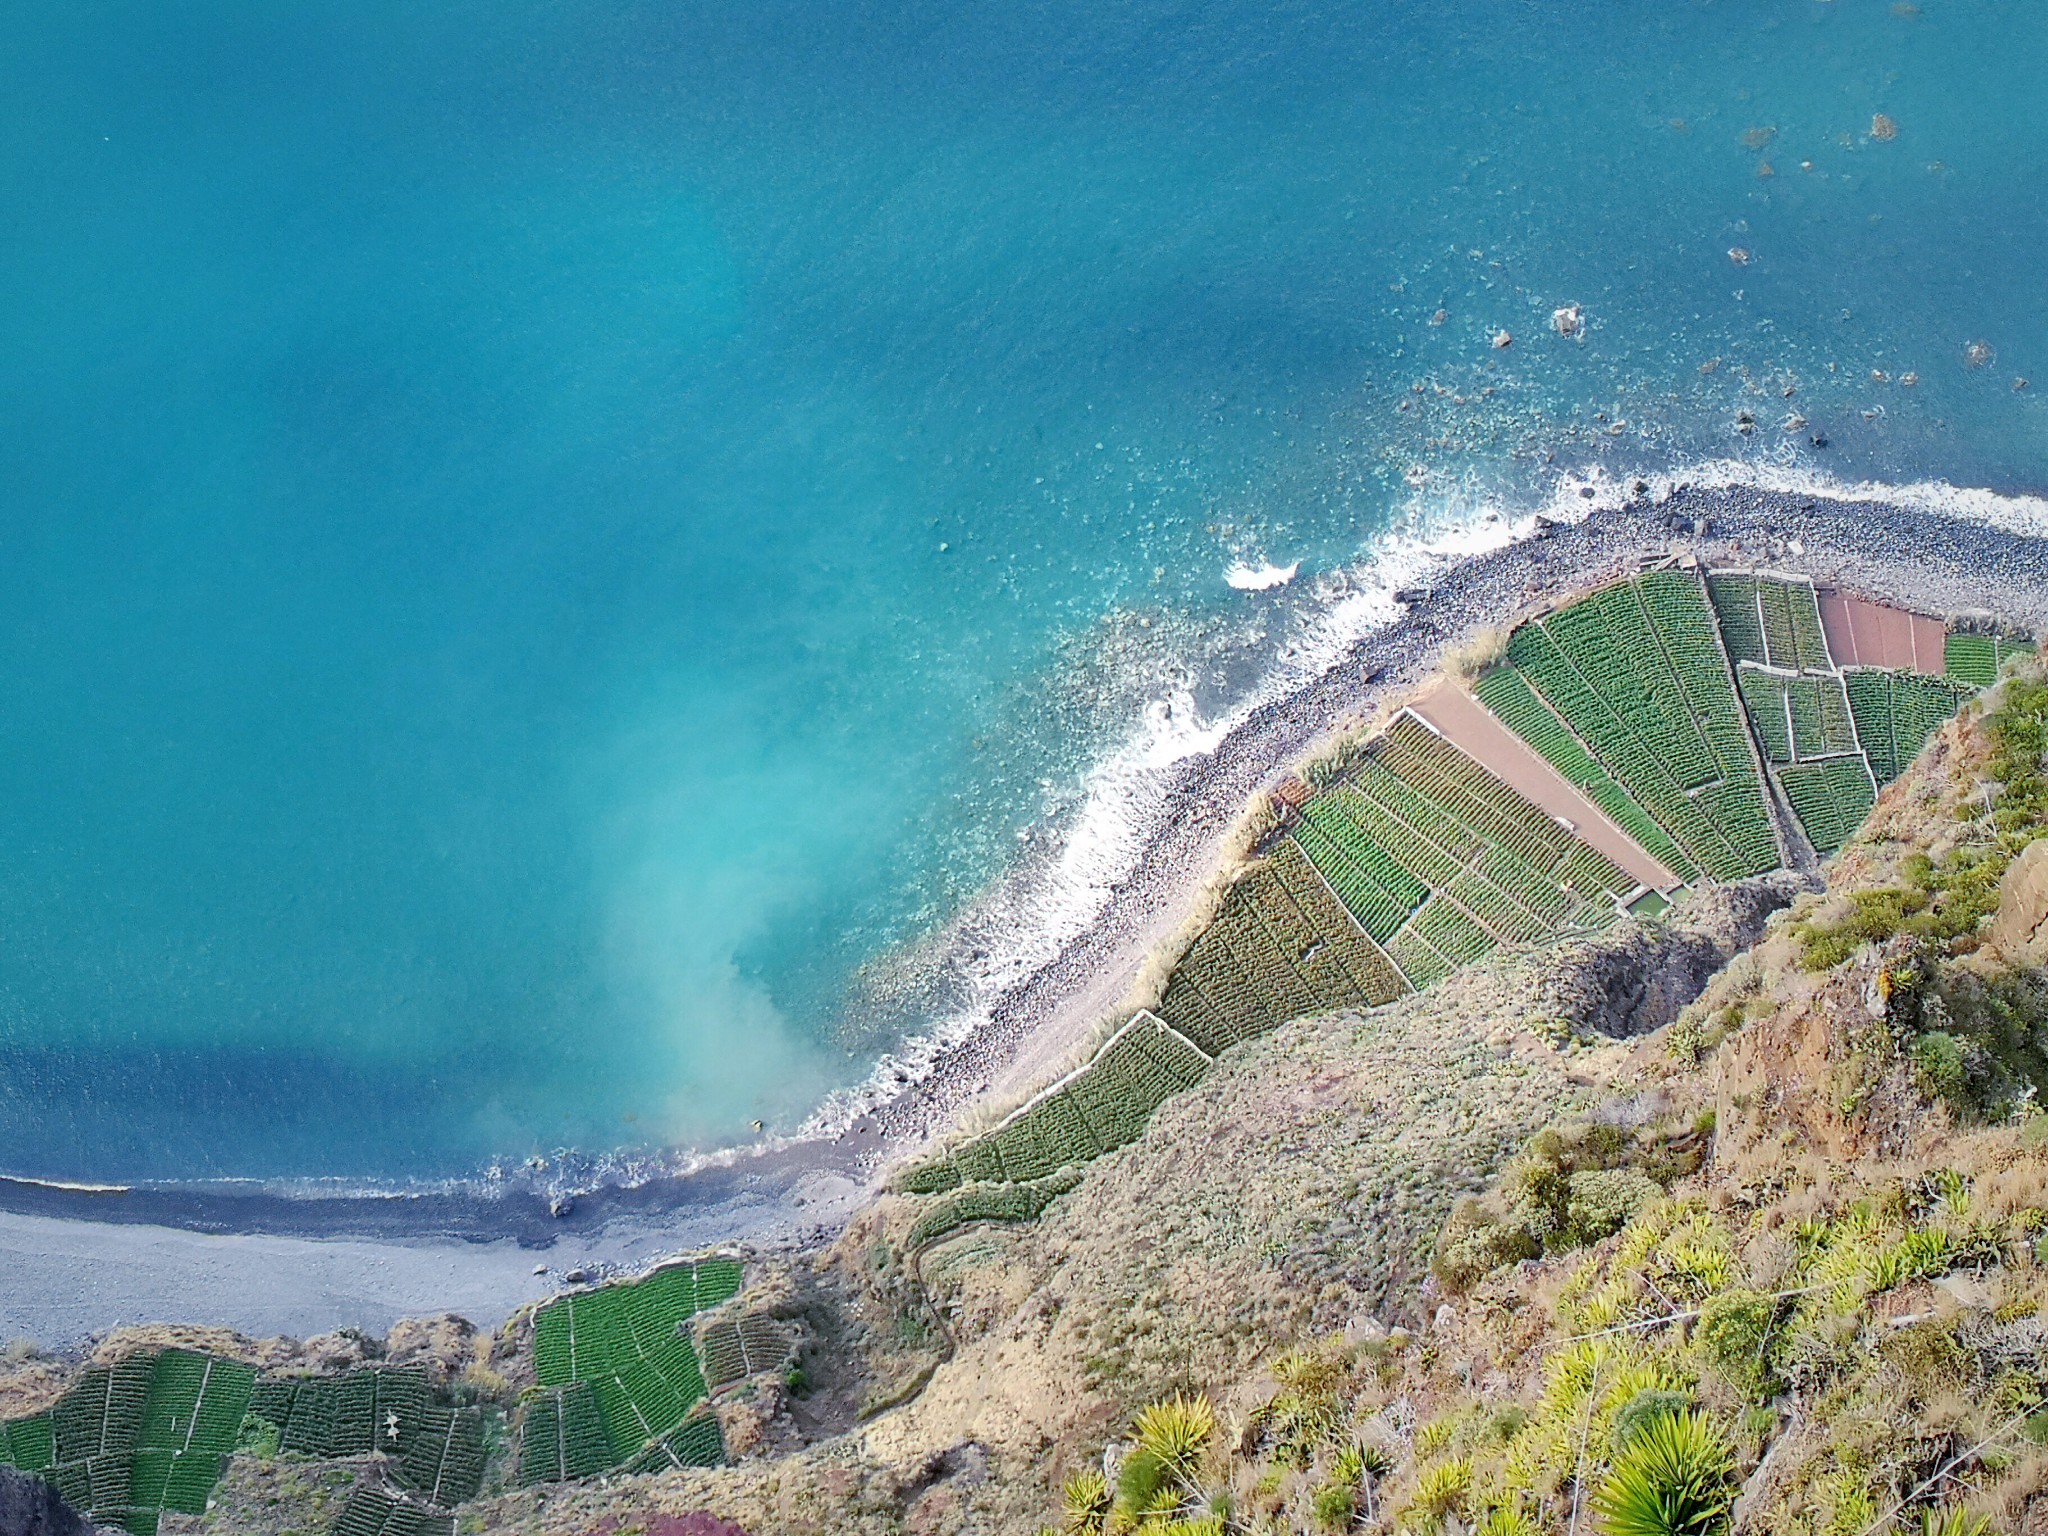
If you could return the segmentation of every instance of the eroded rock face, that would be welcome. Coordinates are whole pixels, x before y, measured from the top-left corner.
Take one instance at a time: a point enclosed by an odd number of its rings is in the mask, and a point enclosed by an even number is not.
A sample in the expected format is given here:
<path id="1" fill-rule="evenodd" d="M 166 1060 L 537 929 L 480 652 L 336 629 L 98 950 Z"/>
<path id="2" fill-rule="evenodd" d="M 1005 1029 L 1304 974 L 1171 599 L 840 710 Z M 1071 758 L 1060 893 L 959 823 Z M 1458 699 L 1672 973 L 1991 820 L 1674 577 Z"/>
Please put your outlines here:
<path id="1" fill-rule="evenodd" d="M 2030 844 L 2010 863 L 2001 882 L 2000 901 L 1988 938 L 1988 942 L 2015 964 L 2034 966 L 2048 965 L 2048 839 Z"/>
<path id="2" fill-rule="evenodd" d="M 94 1527 L 43 1481 L 0 1465 L 0 1536 L 93 1536 Z"/>
<path id="3" fill-rule="evenodd" d="M 1615 1039 L 1644 1035 L 1671 1022 L 1729 959 L 1761 937 L 1767 917 L 1787 904 L 1803 883 L 1797 875 L 1783 872 L 1699 891 L 1667 924 L 1623 924 L 1596 939 L 1559 948 L 1560 965 L 1536 981 L 1529 1004 Z"/>
<path id="4" fill-rule="evenodd" d="M 476 1328 L 470 1321 L 454 1314 L 443 1314 L 436 1317 L 403 1320 L 392 1327 L 385 1341 L 386 1359 L 393 1364 L 424 1363 L 437 1378 L 444 1381 L 460 1374 L 476 1357 Z"/>

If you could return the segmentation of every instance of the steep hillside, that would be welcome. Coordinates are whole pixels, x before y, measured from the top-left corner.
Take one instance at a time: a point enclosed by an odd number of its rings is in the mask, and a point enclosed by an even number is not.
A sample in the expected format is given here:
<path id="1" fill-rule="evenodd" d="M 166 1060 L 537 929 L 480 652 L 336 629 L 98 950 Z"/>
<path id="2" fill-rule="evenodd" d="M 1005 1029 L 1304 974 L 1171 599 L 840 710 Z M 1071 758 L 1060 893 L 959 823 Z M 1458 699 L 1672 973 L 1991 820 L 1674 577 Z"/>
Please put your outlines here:
<path id="1" fill-rule="evenodd" d="M 2048 1477 L 2048 1359 L 2047 1134 L 2033 1103 L 2048 1069 L 2047 687 L 2021 641 L 1943 626 L 1781 575 L 1663 567 L 1523 623 L 1474 677 L 1444 681 L 1276 796 L 1252 849 L 1138 1008 L 1079 1067 L 1008 1116 L 919 1163 L 821 1255 L 744 1264 L 707 1258 L 521 1313 L 496 1336 L 331 1340 L 305 1351 L 217 1336 L 125 1335 L 87 1365 L 24 1361 L 0 1373 L 1 1459 L 45 1472 L 79 1503 L 136 1531 L 688 1532 L 1018 1531 L 1628 1531 L 1627 1494 L 1692 1504 L 1689 1528 L 1874 1535 L 1966 1501 L 2013 1530 Z"/>
<path id="2" fill-rule="evenodd" d="M 1150 1503 L 1156 1528 L 1228 1529 L 1743 1530 L 1866 1536 L 1889 1530 L 2035 1530 L 2048 1524 L 2048 1122 L 2033 1104 L 2048 1075 L 2048 984 L 2040 969 L 2048 910 L 2047 688 L 2031 668 L 1943 732 L 1921 765 L 1891 790 L 1821 891 L 1801 898 L 1671 1026 L 1632 1050 L 1582 1108 L 1533 1139 L 1482 1196 L 1459 1203 L 1438 1243 L 1427 1325 L 1415 1333 L 1295 1334 L 1299 1352 L 1274 1364 L 1272 1395 L 1243 1412 L 1242 1380 L 1192 1382 L 1209 1395 L 1153 1410 L 1107 1484 L 1085 1476 L 1068 1488 L 1072 1530 L 1127 1527 Z"/>
<path id="3" fill-rule="evenodd" d="M 1212 1392 L 1249 1413 L 1274 1357 L 1298 1339 L 1426 1325 L 1430 1262 L 1450 1207 L 1563 1107 L 1595 1102 L 1612 1070 L 1631 1058 L 1624 1038 L 1665 1024 L 1798 887 L 1783 875 L 1706 895 L 1681 923 L 1619 922 L 1603 933 L 1473 969 L 1389 1009 L 1300 1020 L 1226 1055 L 1199 1085 L 1161 1108 L 1137 1140 L 1088 1164 L 1071 1190 L 1033 1224 L 977 1223 L 921 1248 L 911 1241 L 922 1201 L 885 1198 L 814 1268 L 791 1277 L 776 1306 L 808 1338 L 798 1391 L 761 1384 L 743 1409 L 758 1431 L 730 1437 L 742 1460 L 713 1474 L 676 1472 L 621 1488 L 570 1487 L 508 1497 L 481 1509 L 493 1527 L 568 1533 L 635 1512 L 713 1510 L 753 1532 L 1032 1530 L 1070 1477 L 1100 1463 L 1102 1449 L 1146 1402 L 1177 1390 Z M 1669 1146 L 1674 1169 L 1696 1162 L 1702 1141 L 1691 1123 L 1667 1116 L 1644 1134 Z"/>
<path id="4" fill-rule="evenodd" d="M 1946 726 L 1831 869 L 1826 887 L 1797 895 L 1790 876 L 1699 893 L 1674 922 L 1623 921 L 1605 933 L 1475 968 L 1392 1008 L 1295 1022 L 1224 1057 L 1198 1087 L 1164 1105 L 1135 1142 L 1095 1160 L 1035 1224 L 969 1227 L 920 1252 L 906 1247 L 917 1203 L 884 1201 L 788 1299 L 812 1324 L 808 1396 L 762 1404 L 766 1457 L 714 1474 L 672 1473 L 626 1490 L 503 1500 L 489 1514 L 512 1528 L 569 1532 L 599 1519 L 712 1508 L 752 1531 L 1018 1530 L 1574 1532 L 1672 1529 L 1831 1533 L 2034 1529 L 2048 1514 L 2047 1140 L 2032 1098 L 2048 1072 L 2039 964 L 2048 914 L 2047 687 L 2031 669 Z M 1628 1523 L 1646 1498 L 1681 1524 Z"/>

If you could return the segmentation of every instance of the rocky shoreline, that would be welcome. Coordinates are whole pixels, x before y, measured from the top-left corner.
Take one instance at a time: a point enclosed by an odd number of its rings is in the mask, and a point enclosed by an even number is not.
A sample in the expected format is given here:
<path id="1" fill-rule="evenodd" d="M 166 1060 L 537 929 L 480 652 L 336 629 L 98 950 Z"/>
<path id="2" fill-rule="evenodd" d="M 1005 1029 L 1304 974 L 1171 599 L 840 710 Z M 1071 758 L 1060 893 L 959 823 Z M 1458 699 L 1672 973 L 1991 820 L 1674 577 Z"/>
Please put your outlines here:
<path id="1" fill-rule="evenodd" d="M 1391 623 L 1354 637 L 1335 667 L 1250 709 L 1213 751 L 1174 764 L 1163 790 L 1162 830 L 1086 932 L 997 999 L 971 1033 L 932 1052 L 921 1071 L 832 1136 L 720 1154 L 689 1173 L 560 1197 L 534 1190 L 308 1197 L 239 1186 L 92 1191 L 0 1179 L 0 1259 L 25 1265 L 39 1295 L 75 1295 L 77 1306 L 29 1315 L 25 1303 L 0 1298 L 0 1335 L 29 1332 L 50 1342 L 139 1318 L 129 1308 L 153 1303 L 156 1315 L 278 1332 L 361 1325 L 458 1304 L 431 1291 L 460 1269 L 459 1299 L 484 1321 L 546 1293 L 568 1269 L 626 1270 L 668 1253 L 729 1241 L 784 1252 L 827 1240 L 870 1195 L 892 1163 L 944 1131 L 978 1099 L 1016 1096 L 1053 1070 L 1124 997 L 1149 954 L 1174 931 L 1214 868 L 1245 805 L 1327 737 L 1418 690 L 1460 640 L 1656 558 L 1679 553 L 1714 563 L 1780 564 L 1865 595 L 1940 614 L 1984 609 L 2026 626 L 2048 625 L 2048 541 L 1892 503 L 1750 488 L 1677 486 L 1659 499 L 1638 495 L 1606 507 L 1592 488 L 1503 548 L 1440 563 Z M 304 1278 L 319 1268 L 302 1249 L 346 1245 L 376 1252 L 377 1287 Z M 263 1302 L 237 1309 L 234 1288 L 262 1275 Z M 53 1255 L 48 1234 L 61 1227 L 70 1237 Z"/>

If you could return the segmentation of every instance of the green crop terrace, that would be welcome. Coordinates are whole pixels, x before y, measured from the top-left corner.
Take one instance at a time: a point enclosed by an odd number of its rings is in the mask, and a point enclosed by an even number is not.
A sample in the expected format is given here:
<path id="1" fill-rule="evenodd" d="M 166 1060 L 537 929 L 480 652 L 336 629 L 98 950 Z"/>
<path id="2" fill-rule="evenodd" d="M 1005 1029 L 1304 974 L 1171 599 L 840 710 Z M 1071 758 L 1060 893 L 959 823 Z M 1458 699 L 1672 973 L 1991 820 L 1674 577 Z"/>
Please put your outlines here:
<path id="1" fill-rule="evenodd" d="M 111 1364 L 88 1366 L 50 1409 L 0 1423 L 0 1462 L 43 1477 L 73 1506 L 140 1536 L 155 1536 L 161 1514 L 204 1515 L 229 1457 L 238 1452 L 379 1463 L 382 1472 L 353 1486 L 331 1536 L 451 1536 L 457 1510 L 481 1496 L 490 1459 L 484 1409 L 455 1400 L 419 1366 L 369 1366 L 329 1375 L 260 1374 L 244 1363 L 182 1349 L 144 1349 Z M 535 1388 L 524 1405 L 513 1467 L 522 1485 L 609 1472 L 717 1465 L 725 1459 L 723 1440 L 687 1328 L 738 1294 L 742 1267 L 735 1260 L 709 1259 L 666 1266 L 642 1280 L 573 1293 L 538 1308 L 534 1325 Z M 751 1314 L 707 1320 L 702 1344 L 717 1387 L 787 1365 L 790 1340 L 773 1320 Z"/>
<path id="2" fill-rule="evenodd" d="M 705 1260 L 662 1268 L 640 1281 L 571 1294 L 542 1307 L 535 1315 L 534 1347 L 536 1376 L 541 1392 L 527 1404 L 520 1426 L 519 1480 L 522 1484 L 561 1481 L 621 1467 L 629 1471 L 719 1464 L 725 1455 L 716 1417 L 700 1406 L 708 1394 L 704 1375 L 684 1329 L 698 1313 L 713 1309 L 738 1293 L 742 1269 L 734 1260 Z"/>
<path id="3" fill-rule="evenodd" d="M 912 1228 L 920 1245 L 974 1221 L 1031 1219 L 1075 1182 L 1080 1165 L 1138 1136 L 1158 1105 L 1203 1077 L 1214 1057 L 1293 1018 L 1338 1008 L 1376 1008 L 1428 987 L 1501 946 L 1537 944 L 1603 927 L 1624 911 L 1654 919 L 1685 884 L 1766 874 L 1785 863 L 1780 808 L 1819 854 L 1835 852 L 1860 826 L 1879 791 L 2023 640 L 1952 631 L 1944 677 L 1835 664 L 1811 581 L 1773 574 L 1712 572 L 1664 564 L 1518 625 L 1501 660 L 1471 683 L 1474 697 L 1674 877 L 1663 891 L 1641 889 L 1606 857 L 1411 712 L 1326 766 L 1319 791 L 1285 812 L 1226 894 L 1218 913 L 1171 969 L 1155 1008 L 1136 1014 L 1085 1063 L 991 1129 L 905 1172 L 903 1190 L 936 1197 Z"/>
<path id="4" fill-rule="evenodd" d="M 43 1478 L 75 1507 L 141 1536 L 154 1536 L 161 1512 L 203 1514 L 226 1457 L 235 1448 L 256 1373 L 247 1365 L 189 1351 L 172 1349 L 139 1353 L 112 1365 L 90 1366 L 52 1407 L 39 1414 L 0 1423 L 0 1461 Z"/>

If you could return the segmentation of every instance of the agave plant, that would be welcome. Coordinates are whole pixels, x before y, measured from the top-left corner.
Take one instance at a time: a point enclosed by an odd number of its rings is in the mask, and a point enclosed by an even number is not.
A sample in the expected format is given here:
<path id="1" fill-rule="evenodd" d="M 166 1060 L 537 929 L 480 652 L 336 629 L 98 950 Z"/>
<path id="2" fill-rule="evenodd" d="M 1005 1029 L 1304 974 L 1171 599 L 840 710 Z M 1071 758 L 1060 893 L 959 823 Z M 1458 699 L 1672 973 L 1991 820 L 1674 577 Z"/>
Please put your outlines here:
<path id="1" fill-rule="evenodd" d="M 1164 1469 L 1183 1479 L 1191 1477 L 1216 1430 L 1216 1415 L 1211 1401 L 1204 1395 L 1188 1396 L 1176 1393 L 1173 1397 L 1140 1410 L 1133 1424 L 1140 1453 L 1149 1453 Z"/>
<path id="2" fill-rule="evenodd" d="M 1070 1536 L 1081 1536 L 1101 1529 L 1103 1518 L 1110 1508 L 1110 1495 L 1105 1478 L 1101 1470 L 1087 1470 L 1067 1480 L 1062 1489 L 1063 1529 Z"/>
<path id="3" fill-rule="evenodd" d="M 1133 1421 L 1136 1443 L 1119 1470 L 1110 1524 L 1114 1528 L 1160 1523 L 1176 1515 L 1198 1492 L 1195 1481 L 1202 1457 L 1216 1431 L 1215 1409 L 1207 1397 L 1178 1395 L 1142 1409 Z"/>
<path id="4" fill-rule="evenodd" d="M 1711 1536 L 1725 1529 L 1731 1497 L 1732 1455 L 1725 1439 L 1709 1418 L 1687 1410 L 1659 1417 L 1637 1428 L 1592 1502 L 1607 1536 Z"/>
<path id="5" fill-rule="evenodd" d="M 1989 1519 L 1953 1506 L 1941 1509 L 1924 1511 L 1922 1518 L 1921 1536 L 1992 1536 L 1993 1527 Z"/>
<path id="6" fill-rule="evenodd" d="M 1418 1481 L 1413 1502 L 1428 1517 L 1435 1518 L 1463 1512 L 1471 1489 L 1472 1469 L 1469 1460 L 1459 1457 L 1439 1464 L 1423 1472 Z"/>
<path id="7" fill-rule="evenodd" d="M 1475 1529 L 1475 1536 L 1539 1536 L 1539 1528 L 1533 1517 L 1518 1506 L 1504 1505 L 1491 1510 Z"/>

